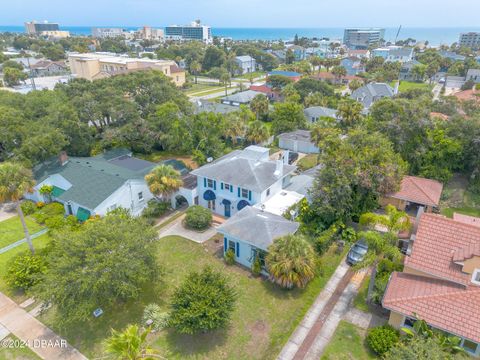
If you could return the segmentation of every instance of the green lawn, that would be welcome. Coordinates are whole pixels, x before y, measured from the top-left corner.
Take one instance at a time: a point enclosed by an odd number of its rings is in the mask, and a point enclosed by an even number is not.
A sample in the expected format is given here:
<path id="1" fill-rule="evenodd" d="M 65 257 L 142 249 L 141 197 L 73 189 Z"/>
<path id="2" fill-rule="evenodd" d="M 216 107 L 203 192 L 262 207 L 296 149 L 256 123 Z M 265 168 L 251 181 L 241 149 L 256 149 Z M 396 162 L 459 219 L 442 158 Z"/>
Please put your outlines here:
<path id="1" fill-rule="evenodd" d="M 480 196 L 472 193 L 467 189 L 468 185 L 468 179 L 461 175 L 456 174 L 444 188 L 440 205 L 441 213 L 448 217 L 453 217 L 454 212 L 472 216 L 480 217 Z"/>
<path id="2" fill-rule="evenodd" d="M 8 335 L 2 342 L 2 346 L 0 346 L 0 359 L 5 360 L 34 360 L 41 359 L 37 355 L 26 346 L 13 347 L 14 345 L 19 344 L 19 339 L 13 335 Z M 10 340 L 12 342 L 10 346 L 9 344 Z"/>
<path id="3" fill-rule="evenodd" d="M 368 305 L 366 301 L 367 300 L 368 288 L 370 280 L 370 276 L 368 274 L 363 280 L 358 292 L 358 293 L 355 298 L 353 304 L 356 308 L 365 312 L 369 312 L 369 308 Z"/>
<path id="4" fill-rule="evenodd" d="M 266 280 L 251 277 L 249 271 L 236 266 L 227 267 L 217 253 L 223 243 L 212 240 L 202 245 L 177 236 L 170 236 L 158 240 L 158 258 L 161 269 L 160 279 L 146 288 L 144 294 L 136 301 L 132 301 L 117 307 L 114 311 L 105 311 L 101 318 L 63 330 L 58 329 L 53 319 L 54 309 L 41 316 L 41 320 L 63 336 L 89 358 L 103 356 L 102 342 L 109 334 L 111 328 L 120 329 L 141 319 L 143 308 L 148 304 L 154 302 L 160 305 L 166 312 L 169 308 L 169 300 L 175 289 L 191 270 L 200 270 L 204 265 L 209 265 L 225 273 L 236 288 L 238 295 L 236 307 L 232 311 L 232 325 L 226 330 L 192 336 L 179 335 L 171 330 L 162 331 L 152 336 L 152 343 L 167 359 L 274 359 L 304 315 L 339 263 L 343 254 L 336 254 L 333 248 L 323 257 L 319 274 L 305 290 L 284 291 Z"/>
<path id="5" fill-rule="evenodd" d="M 318 165 L 318 154 L 309 154 L 304 157 L 300 159 L 297 163 L 299 170 L 304 171 L 312 168 Z"/>
<path id="6" fill-rule="evenodd" d="M 420 82 L 415 82 L 401 81 L 399 87 L 399 92 L 404 92 L 409 90 L 418 89 L 427 90 L 431 90 L 432 86 L 426 83 Z M 395 85 L 396 84 L 392 85 L 395 86 Z"/>
<path id="7" fill-rule="evenodd" d="M 8 219 L 0 222 L 0 249 L 8 245 L 24 238 L 25 237 L 22 225 L 19 217 L 17 216 Z M 43 227 L 37 224 L 34 220 L 29 217 L 26 217 L 27 228 L 30 230 L 30 234 L 34 234 L 43 228 Z"/>
<path id="8" fill-rule="evenodd" d="M 238 78 L 243 79 L 251 80 L 250 79 L 252 76 L 252 74 L 254 78 L 258 78 L 262 76 L 266 75 L 266 73 L 261 71 L 256 71 L 256 72 L 244 74 L 240 76 L 239 75 Z"/>
<path id="9" fill-rule="evenodd" d="M 346 321 L 341 320 L 330 342 L 324 352 L 321 358 L 323 360 L 352 360 L 350 359 L 360 360 L 377 359 L 376 355 L 367 348 L 364 337 L 364 330 Z"/>

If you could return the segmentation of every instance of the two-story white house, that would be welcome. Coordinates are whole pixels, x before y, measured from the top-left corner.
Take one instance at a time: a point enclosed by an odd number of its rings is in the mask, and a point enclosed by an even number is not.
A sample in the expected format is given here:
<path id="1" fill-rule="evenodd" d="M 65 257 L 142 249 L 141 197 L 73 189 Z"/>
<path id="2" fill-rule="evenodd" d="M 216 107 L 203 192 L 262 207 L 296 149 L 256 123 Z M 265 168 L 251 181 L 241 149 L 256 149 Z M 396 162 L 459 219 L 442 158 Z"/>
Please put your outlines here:
<path id="1" fill-rule="evenodd" d="M 265 202 L 265 201 L 281 191 L 290 184 L 290 178 L 296 167 L 284 163 L 285 160 L 270 160 L 268 147 L 250 146 L 243 150 L 236 150 L 218 159 L 191 172 L 193 175 L 197 176 L 197 184 L 198 204 L 222 216 L 229 217 L 246 207 Z"/>
<path id="2" fill-rule="evenodd" d="M 50 196 L 51 200 L 64 204 L 66 215 L 74 215 L 82 222 L 94 215 L 103 215 L 112 210 L 119 207 L 127 209 L 135 216 L 139 216 L 149 201 L 154 197 L 143 178 L 157 164 L 132 157 L 131 151 L 126 149 L 115 149 L 93 157 L 69 157 L 64 152 L 57 158 L 52 159 L 41 164 L 34 169 L 36 184 L 32 193 L 27 193 L 24 198 L 35 201 L 47 201 L 46 197 L 38 192 L 43 185 L 53 186 L 53 190 Z"/>

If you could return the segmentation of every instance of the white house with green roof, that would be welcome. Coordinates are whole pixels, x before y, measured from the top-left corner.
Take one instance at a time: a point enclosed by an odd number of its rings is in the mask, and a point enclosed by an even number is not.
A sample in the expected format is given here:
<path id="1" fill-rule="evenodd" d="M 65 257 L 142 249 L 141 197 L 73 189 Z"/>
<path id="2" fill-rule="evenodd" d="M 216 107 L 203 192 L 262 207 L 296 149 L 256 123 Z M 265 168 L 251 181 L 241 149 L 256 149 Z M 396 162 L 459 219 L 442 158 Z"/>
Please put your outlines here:
<path id="1" fill-rule="evenodd" d="M 34 176 L 37 183 L 33 193 L 26 194 L 25 198 L 35 201 L 43 201 L 47 200 L 38 190 L 44 185 L 53 185 L 52 200 L 64 204 L 66 215 L 75 215 L 79 220 L 83 221 L 94 215 L 104 215 L 109 211 L 119 207 L 127 209 L 135 216 L 140 215 L 150 199 L 154 198 L 143 177 L 157 164 L 133 157 L 131 151 L 126 149 L 116 149 L 91 157 L 68 157 L 64 152 L 57 158 L 45 162 L 34 168 Z"/>

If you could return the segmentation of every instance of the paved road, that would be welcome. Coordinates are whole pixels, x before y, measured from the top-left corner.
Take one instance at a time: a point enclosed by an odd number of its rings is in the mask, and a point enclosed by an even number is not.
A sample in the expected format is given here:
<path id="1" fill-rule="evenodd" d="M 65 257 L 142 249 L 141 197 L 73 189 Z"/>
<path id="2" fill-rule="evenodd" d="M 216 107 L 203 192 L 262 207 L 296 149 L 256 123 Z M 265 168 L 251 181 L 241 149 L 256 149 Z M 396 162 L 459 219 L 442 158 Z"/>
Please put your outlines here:
<path id="1" fill-rule="evenodd" d="M 42 359 L 53 360 L 87 360 L 87 358 L 76 349 L 67 343 L 67 341 L 56 335 L 53 331 L 37 320 L 31 315 L 21 308 L 12 300 L 4 294 L 0 292 L 0 326 L 2 326 L 21 340 L 21 342 L 27 346 Z"/>

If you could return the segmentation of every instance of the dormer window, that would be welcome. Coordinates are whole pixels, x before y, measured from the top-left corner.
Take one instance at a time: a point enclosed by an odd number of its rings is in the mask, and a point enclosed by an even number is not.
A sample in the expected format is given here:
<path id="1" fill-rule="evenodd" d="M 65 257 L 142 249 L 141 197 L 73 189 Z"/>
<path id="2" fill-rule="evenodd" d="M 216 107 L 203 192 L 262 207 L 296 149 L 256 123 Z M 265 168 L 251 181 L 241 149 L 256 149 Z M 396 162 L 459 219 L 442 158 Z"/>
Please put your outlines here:
<path id="1" fill-rule="evenodd" d="M 473 272 L 471 280 L 474 284 L 480 285 L 480 269 L 475 269 Z"/>

